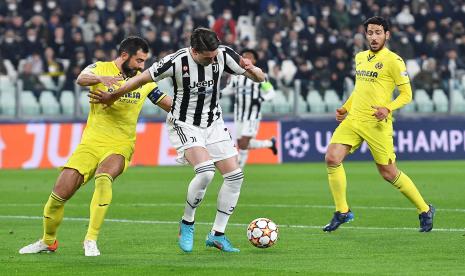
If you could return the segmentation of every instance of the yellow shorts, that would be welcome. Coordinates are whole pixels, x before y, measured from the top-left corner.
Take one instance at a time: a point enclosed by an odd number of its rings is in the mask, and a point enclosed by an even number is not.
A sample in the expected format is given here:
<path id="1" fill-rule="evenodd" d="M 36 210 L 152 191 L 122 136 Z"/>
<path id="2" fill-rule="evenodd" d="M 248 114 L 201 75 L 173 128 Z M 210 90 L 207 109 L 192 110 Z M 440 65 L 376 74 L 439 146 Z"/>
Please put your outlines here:
<path id="1" fill-rule="evenodd" d="M 341 122 L 334 132 L 330 142 L 332 144 L 345 144 L 351 146 L 350 154 L 352 153 L 358 148 L 359 148 L 363 141 L 366 141 L 368 145 L 373 158 L 377 164 L 386 165 L 395 162 L 396 157 L 393 144 L 393 131 L 392 120 L 385 120 L 378 122 L 363 122 L 348 118 L 347 118 Z"/>
<path id="2" fill-rule="evenodd" d="M 125 159 L 124 172 L 130 162 L 134 149 L 133 145 L 120 145 L 98 146 L 86 144 L 79 144 L 76 149 L 66 163 L 61 169 L 66 168 L 71 168 L 76 170 L 84 176 L 84 180 L 83 184 L 87 183 L 94 175 L 97 168 L 99 164 L 103 161 L 109 156 L 113 154 L 117 154 L 122 155 Z"/>

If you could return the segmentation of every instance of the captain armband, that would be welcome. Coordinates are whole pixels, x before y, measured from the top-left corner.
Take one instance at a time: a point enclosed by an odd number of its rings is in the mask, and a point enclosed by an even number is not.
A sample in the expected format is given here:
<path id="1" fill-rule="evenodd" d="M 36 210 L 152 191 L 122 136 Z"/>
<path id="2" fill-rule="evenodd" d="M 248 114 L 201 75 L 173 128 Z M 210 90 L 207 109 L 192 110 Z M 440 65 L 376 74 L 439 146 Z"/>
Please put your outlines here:
<path id="1" fill-rule="evenodd" d="M 261 87 L 262 90 L 267 92 L 268 91 L 272 89 L 273 89 L 273 88 L 272 84 L 268 81 L 264 81 L 266 82 L 262 82 L 261 85 L 260 83 Z"/>
<path id="2" fill-rule="evenodd" d="M 155 87 L 147 96 L 152 103 L 156 105 L 166 96 L 166 94 L 162 92 L 157 88 L 159 87 Z"/>

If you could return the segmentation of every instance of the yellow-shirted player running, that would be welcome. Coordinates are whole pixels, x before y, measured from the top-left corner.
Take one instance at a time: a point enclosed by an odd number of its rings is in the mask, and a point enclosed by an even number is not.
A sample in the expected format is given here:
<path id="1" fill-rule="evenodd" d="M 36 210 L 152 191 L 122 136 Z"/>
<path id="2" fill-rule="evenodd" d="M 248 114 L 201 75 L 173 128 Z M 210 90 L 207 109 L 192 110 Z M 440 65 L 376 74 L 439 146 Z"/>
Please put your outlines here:
<path id="1" fill-rule="evenodd" d="M 64 212 L 64 205 L 83 184 L 87 183 L 93 176 L 95 180 L 95 188 L 90 207 L 90 219 L 87 234 L 83 244 L 85 256 L 96 256 L 101 255 L 96 242 L 108 208 L 112 198 L 112 183 L 127 167 L 133 154 L 136 135 L 136 124 L 143 104 L 147 96 L 152 102 L 169 112 L 171 105 L 171 98 L 165 94 L 159 91 L 155 83 L 148 83 L 126 94 L 110 107 L 92 103 L 86 126 L 80 143 L 61 171 L 51 194 L 44 208 L 43 221 L 44 234 L 40 240 L 19 250 L 20 254 L 47 252 L 55 251 L 57 247 L 57 230 L 63 218 Z M 132 36 L 125 39 L 121 42 L 118 52 L 119 56 L 114 61 L 108 62 L 97 62 L 85 68 L 78 77 L 77 83 L 82 86 L 90 86 L 91 90 L 99 89 L 110 92 L 144 69 L 144 64 L 148 56 L 149 47 L 146 41 L 139 37 Z"/>
<path id="2" fill-rule="evenodd" d="M 327 232 L 335 231 L 341 224 L 354 220 L 354 215 L 346 202 L 346 176 L 342 163 L 347 154 L 354 152 L 366 140 L 379 172 L 383 178 L 395 187 L 415 205 L 419 213 L 420 227 L 419 232 L 428 232 L 432 230 L 433 226 L 434 207 L 426 203 L 410 178 L 396 167 L 393 139 L 392 112 L 410 102 L 412 98 L 412 92 L 404 61 L 396 54 L 385 47 L 385 42 L 390 36 L 388 23 L 384 18 L 376 16 L 365 21 L 364 25 L 370 49 L 359 53 L 355 56 L 356 76 L 355 87 L 351 95 L 344 105 L 336 111 L 336 120 L 341 122 L 334 132 L 325 157 L 327 168 L 330 189 L 335 203 L 336 211 L 330 223 L 322 229 Z M 392 100 L 393 91 L 397 85 L 400 95 Z"/>

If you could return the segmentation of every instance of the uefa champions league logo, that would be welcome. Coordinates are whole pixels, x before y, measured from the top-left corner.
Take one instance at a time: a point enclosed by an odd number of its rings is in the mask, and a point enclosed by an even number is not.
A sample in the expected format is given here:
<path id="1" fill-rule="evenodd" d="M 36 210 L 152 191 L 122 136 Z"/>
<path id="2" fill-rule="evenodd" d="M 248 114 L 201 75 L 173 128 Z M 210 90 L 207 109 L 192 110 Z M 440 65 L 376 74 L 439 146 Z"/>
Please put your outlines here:
<path id="1" fill-rule="evenodd" d="M 310 147 L 309 136 L 307 132 L 297 127 L 295 127 L 286 132 L 284 136 L 284 146 L 290 156 L 294 158 L 303 158 L 306 154 Z"/>

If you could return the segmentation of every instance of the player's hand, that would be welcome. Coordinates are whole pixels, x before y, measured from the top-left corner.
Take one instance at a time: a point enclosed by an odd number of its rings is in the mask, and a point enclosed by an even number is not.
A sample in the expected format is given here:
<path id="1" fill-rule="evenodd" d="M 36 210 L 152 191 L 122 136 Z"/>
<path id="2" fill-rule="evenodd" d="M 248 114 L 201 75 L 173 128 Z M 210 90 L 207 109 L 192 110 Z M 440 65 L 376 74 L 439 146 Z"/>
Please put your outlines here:
<path id="1" fill-rule="evenodd" d="M 372 106 L 372 108 L 376 111 L 371 115 L 376 117 L 378 121 L 381 121 L 387 118 L 390 112 L 389 108 L 377 106 Z"/>
<path id="2" fill-rule="evenodd" d="M 343 107 L 336 109 L 336 119 L 338 122 L 342 122 L 345 118 L 347 115 L 347 110 Z"/>
<path id="3" fill-rule="evenodd" d="M 120 76 L 99 76 L 99 81 L 104 85 L 109 88 L 113 87 L 115 85 L 119 86 L 119 81 L 123 80 L 124 79 Z"/>
<path id="4" fill-rule="evenodd" d="M 89 102 L 91 103 L 98 104 L 104 104 L 106 105 L 105 109 L 106 108 L 110 106 L 114 103 L 115 99 L 113 99 L 112 94 L 108 92 L 103 91 L 99 89 L 97 89 L 93 91 L 89 91 L 88 97 L 90 98 Z"/>
<path id="5" fill-rule="evenodd" d="M 241 56 L 240 63 L 239 65 L 246 70 L 249 70 L 254 68 L 255 67 L 252 63 L 251 60 L 250 60 L 246 58 L 242 58 Z"/>

